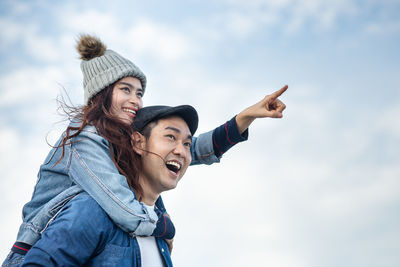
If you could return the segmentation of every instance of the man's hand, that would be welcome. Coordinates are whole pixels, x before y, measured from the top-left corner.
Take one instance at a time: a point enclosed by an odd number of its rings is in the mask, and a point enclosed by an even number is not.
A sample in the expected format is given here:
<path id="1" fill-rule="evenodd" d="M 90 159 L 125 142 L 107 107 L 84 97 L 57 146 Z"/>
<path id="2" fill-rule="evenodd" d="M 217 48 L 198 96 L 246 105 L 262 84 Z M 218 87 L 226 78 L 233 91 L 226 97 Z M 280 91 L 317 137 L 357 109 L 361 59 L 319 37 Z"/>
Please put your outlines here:
<path id="1" fill-rule="evenodd" d="M 266 111 L 262 112 L 258 118 L 262 117 L 281 118 L 283 117 L 282 113 L 283 111 L 286 107 L 286 105 L 277 98 L 282 95 L 288 88 L 287 84 L 284 87 L 270 95 L 267 95 L 261 102 L 261 104 L 265 106 Z"/>
<path id="2" fill-rule="evenodd" d="M 288 88 L 287 84 L 285 86 L 271 94 L 266 96 L 259 102 L 247 108 L 240 113 L 236 117 L 236 122 L 240 133 L 242 134 L 250 125 L 256 118 L 263 118 L 267 117 L 274 118 L 282 118 L 283 116 L 282 112 L 287 106 L 277 98 L 282 95 Z"/>

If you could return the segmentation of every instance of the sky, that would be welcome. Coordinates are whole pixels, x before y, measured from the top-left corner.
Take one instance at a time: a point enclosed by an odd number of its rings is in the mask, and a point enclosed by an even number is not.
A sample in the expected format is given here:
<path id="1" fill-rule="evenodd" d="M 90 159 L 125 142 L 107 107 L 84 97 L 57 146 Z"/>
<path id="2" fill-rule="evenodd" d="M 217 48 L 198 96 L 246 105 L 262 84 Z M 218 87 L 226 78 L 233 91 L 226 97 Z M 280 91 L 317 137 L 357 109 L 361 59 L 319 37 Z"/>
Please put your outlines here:
<path id="1" fill-rule="evenodd" d="M 249 141 L 238 144 L 225 154 L 220 163 L 209 166 L 191 166 L 176 189 L 163 194 L 164 201 L 177 229 L 172 256 L 175 266 L 367 267 L 371 266 L 400 267 L 400 122 L 400 2 L 396 0 L 263 0 L 113 1 L 22 1 L 0 0 L 0 164 L 0 208 L 2 215 L 0 222 L 0 257 L 5 258 L 17 235 L 23 205 L 31 198 L 40 165 L 66 125 L 64 118 L 57 110 L 57 97 L 67 94 L 75 106 L 83 104 L 82 76 L 74 43 L 80 33 L 96 34 L 111 49 L 130 59 L 143 70 L 148 80 L 143 104 L 192 105 L 197 109 L 200 119 L 198 134 L 214 129 L 244 109 L 286 84 L 290 87 L 280 98 L 287 106 L 282 119 L 258 119 L 249 127 Z"/>

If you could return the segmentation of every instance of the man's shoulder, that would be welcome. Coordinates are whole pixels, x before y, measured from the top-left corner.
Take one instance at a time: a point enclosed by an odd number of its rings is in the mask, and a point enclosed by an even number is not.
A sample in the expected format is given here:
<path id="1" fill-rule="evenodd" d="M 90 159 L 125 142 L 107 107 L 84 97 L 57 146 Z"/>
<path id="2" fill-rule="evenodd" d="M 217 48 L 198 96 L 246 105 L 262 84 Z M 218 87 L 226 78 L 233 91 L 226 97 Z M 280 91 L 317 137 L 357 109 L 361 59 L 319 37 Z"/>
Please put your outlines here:
<path id="1" fill-rule="evenodd" d="M 100 224 L 104 226 L 112 226 L 112 223 L 108 216 L 98 203 L 86 192 L 82 192 L 69 201 L 65 208 L 65 212 L 68 217 L 73 217 L 75 221 L 90 225 L 95 225 L 99 226 Z"/>

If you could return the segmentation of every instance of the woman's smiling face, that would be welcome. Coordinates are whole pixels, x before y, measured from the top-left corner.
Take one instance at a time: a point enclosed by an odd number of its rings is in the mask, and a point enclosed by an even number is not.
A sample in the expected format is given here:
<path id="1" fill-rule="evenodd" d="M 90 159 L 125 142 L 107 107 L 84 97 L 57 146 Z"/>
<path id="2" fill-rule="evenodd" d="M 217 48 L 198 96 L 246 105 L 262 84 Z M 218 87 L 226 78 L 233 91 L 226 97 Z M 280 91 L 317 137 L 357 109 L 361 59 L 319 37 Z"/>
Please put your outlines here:
<path id="1" fill-rule="evenodd" d="M 113 115 L 115 115 L 124 123 L 128 125 L 132 124 L 133 120 L 136 116 L 136 112 L 143 107 L 142 96 L 143 98 L 143 91 L 141 83 L 139 79 L 132 77 L 125 77 L 118 81 L 114 86 L 112 96 L 112 103 L 110 111 Z"/>

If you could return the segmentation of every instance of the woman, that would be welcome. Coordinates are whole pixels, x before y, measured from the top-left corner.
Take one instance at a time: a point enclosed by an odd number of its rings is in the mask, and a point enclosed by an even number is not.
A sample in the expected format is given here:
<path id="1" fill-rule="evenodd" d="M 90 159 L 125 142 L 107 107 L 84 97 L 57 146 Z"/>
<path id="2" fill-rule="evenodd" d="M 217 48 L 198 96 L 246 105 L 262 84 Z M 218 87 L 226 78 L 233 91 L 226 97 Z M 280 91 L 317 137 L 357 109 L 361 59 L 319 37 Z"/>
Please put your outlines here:
<path id="1" fill-rule="evenodd" d="M 85 105 L 74 114 L 72 121 L 49 154 L 40 168 L 37 181 L 32 198 L 23 208 L 23 222 L 20 227 L 16 242 L 3 265 L 10 266 L 21 264 L 24 255 L 39 238 L 41 234 L 57 215 L 65 204 L 78 193 L 85 191 L 98 203 L 116 225 L 126 232 L 139 236 L 160 235 L 164 232 L 156 229 L 157 221 L 165 211 L 161 198 L 157 202 L 158 214 L 138 201 L 132 192 L 132 188 L 140 191 L 140 187 L 132 178 L 136 171 L 135 162 L 131 162 L 134 150 L 124 149 L 131 146 L 132 123 L 137 110 L 143 107 L 142 97 L 146 88 L 146 78 L 143 72 L 133 63 L 112 50 L 107 50 L 105 46 L 98 38 L 82 34 L 77 46 L 82 60 L 81 67 L 83 78 Z M 192 142 L 192 164 L 211 164 L 219 161 L 223 153 L 236 143 L 246 140 L 248 135 L 247 128 L 258 117 L 281 117 L 286 106 L 276 98 L 288 88 L 285 87 L 243 111 L 229 121 L 212 131 L 202 134 Z"/>

